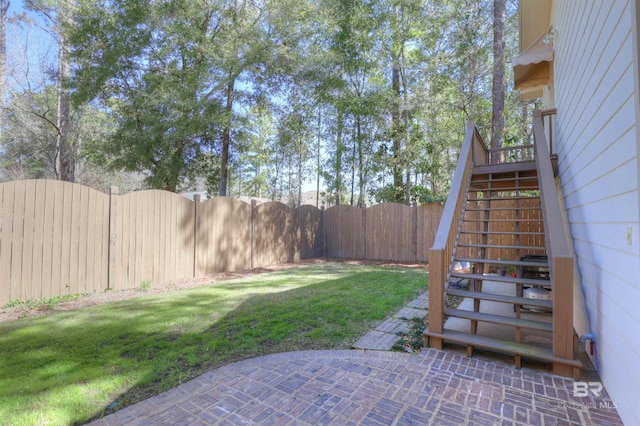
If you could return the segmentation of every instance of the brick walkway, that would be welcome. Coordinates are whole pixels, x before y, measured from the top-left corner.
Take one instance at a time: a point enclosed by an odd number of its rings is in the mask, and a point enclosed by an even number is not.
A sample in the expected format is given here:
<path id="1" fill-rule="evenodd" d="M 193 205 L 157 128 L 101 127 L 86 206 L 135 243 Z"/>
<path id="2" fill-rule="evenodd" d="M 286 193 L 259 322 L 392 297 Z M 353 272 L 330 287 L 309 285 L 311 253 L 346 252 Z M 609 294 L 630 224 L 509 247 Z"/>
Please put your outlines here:
<path id="1" fill-rule="evenodd" d="M 518 370 L 500 362 L 467 357 L 459 353 L 427 349 L 416 355 L 397 352 L 355 350 L 291 352 L 266 356 L 231 364 L 212 371 L 169 391 L 121 410 L 92 424 L 99 425 L 174 425 L 235 424 L 288 425 L 416 425 L 436 424 L 441 425 L 473 424 L 478 425 L 622 425 L 608 396 L 572 398 L 573 380 L 526 368 Z"/>
<path id="2" fill-rule="evenodd" d="M 395 314 L 362 337 L 352 347 L 358 349 L 387 350 L 391 350 L 395 344 L 399 339 L 398 333 L 408 333 L 411 327 L 411 320 L 415 318 L 423 318 L 426 316 L 428 307 L 428 292 L 425 292 L 409 303 L 403 308 Z"/>

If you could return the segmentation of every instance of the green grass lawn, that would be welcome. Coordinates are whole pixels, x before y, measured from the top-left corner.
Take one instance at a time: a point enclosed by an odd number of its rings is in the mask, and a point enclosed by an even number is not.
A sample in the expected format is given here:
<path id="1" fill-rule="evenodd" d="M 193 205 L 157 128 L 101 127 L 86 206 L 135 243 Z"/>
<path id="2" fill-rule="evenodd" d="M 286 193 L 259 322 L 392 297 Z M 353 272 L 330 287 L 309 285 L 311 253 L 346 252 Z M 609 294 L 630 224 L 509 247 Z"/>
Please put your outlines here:
<path id="1" fill-rule="evenodd" d="M 0 425 L 73 424 L 103 415 L 171 388 L 213 368 L 247 358 L 285 351 L 348 348 L 362 335 L 427 287 L 427 273 L 422 269 L 394 268 L 351 265 L 340 263 L 322 263 L 244 278 L 188 290 L 149 296 L 0 324 Z"/>

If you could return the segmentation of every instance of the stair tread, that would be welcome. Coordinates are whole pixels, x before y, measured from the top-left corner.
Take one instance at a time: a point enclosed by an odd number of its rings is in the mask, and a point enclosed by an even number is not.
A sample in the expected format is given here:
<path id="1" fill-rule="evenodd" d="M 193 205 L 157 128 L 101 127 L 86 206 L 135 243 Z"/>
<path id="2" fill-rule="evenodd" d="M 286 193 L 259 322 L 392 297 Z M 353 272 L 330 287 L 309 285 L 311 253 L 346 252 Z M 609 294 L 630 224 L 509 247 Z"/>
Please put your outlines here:
<path id="1" fill-rule="evenodd" d="M 514 235 L 515 233 L 516 232 L 510 231 L 511 232 L 503 231 L 474 231 L 462 230 L 459 232 L 464 234 L 493 235 Z M 517 235 L 545 235 L 545 233 L 543 232 L 533 232 L 527 231 L 529 232 L 518 232 Z"/>
<path id="2" fill-rule="evenodd" d="M 527 178 L 514 178 L 492 179 L 477 179 L 471 178 L 471 184 L 478 183 L 507 183 L 516 182 L 524 184 L 538 183 L 538 177 L 529 177 Z"/>
<path id="3" fill-rule="evenodd" d="M 463 220 L 466 222 L 511 222 L 518 221 L 522 222 L 527 221 L 535 221 L 542 222 L 543 218 L 542 217 L 538 218 L 524 218 L 502 219 L 472 219 L 464 217 Z"/>
<path id="4" fill-rule="evenodd" d="M 510 249 L 536 250 L 546 250 L 546 247 L 540 246 L 530 246 L 508 245 L 484 244 L 459 243 L 458 247 L 486 248 Z"/>
<path id="5" fill-rule="evenodd" d="M 508 186 L 504 187 L 482 188 L 486 191 L 499 192 L 507 192 L 524 191 L 528 191 L 539 190 L 539 185 L 528 185 L 530 186 L 514 187 Z M 473 181 L 470 183 L 473 188 L 474 184 L 475 183 L 483 183 L 481 182 L 475 182 Z M 478 187 L 481 185 L 477 185 Z"/>
<path id="6" fill-rule="evenodd" d="M 484 300 L 498 302 L 502 302 L 517 305 L 528 305 L 551 309 L 553 306 L 552 300 L 534 299 L 522 297 L 510 296 L 499 294 L 483 292 L 477 292 L 449 287 L 447 294 L 454 296 Z"/>
<path id="7" fill-rule="evenodd" d="M 497 173 L 491 173 L 491 177 L 488 177 L 489 173 L 471 173 L 471 182 L 509 182 L 514 180 L 521 181 L 525 181 L 538 180 L 538 173 L 527 176 L 515 176 L 513 172 Z"/>
<path id="8" fill-rule="evenodd" d="M 534 211 L 538 211 L 542 210 L 542 206 L 532 207 L 519 207 L 513 206 L 515 207 L 490 207 L 482 208 L 478 207 L 470 208 L 465 208 L 465 211 L 511 211 L 515 210 Z"/>
<path id="9" fill-rule="evenodd" d="M 537 262 L 533 261 L 511 260 L 492 259 L 474 258 L 459 258 L 455 257 L 453 261 L 474 263 L 491 264 L 506 265 L 521 266 L 544 267 L 548 267 L 548 261 Z"/>
<path id="10" fill-rule="evenodd" d="M 547 331 L 551 332 L 553 329 L 552 323 L 540 321 L 509 317 L 498 315 L 484 313 L 451 308 L 444 309 L 444 314 L 449 316 L 492 323 L 529 329 L 543 331 Z"/>
<path id="11" fill-rule="evenodd" d="M 473 174 L 499 174 L 522 173 L 537 173 L 536 163 L 533 159 L 532 161 L 527 161 L 508 163 L 494 164 L 474 165 L 473 170 Z"/>
<path id="12" fill-rule="evenodd" d="M 437 337 L 449 341 L 471 345 L 500 352 L 503 352 L 549 362 L 556 362 L 581 368 L 583 364 L 578 360 L 561 358 L 554 356 L 551 348 L 532 345 L 526 343 L 507 340 L 491 337 L 445 329 L 442 333 L 436 333 L 430 332 L 427 327 L 424 332 L 425 336 Z"/>
<path id="13" fill-rule="evenodd" d="M 478 202 L 491 201 L 506 201 L 525 200 L 529 201 L 530 200 L 540 200 L 540 196 L 505 196 L 503 197 L 480 198 L 470 199 L 466 199 L 467 202 L 473 202 L 480 201 Z"/>
<path id="14" fill-rule="evenodd" d="M 449 275 L 454 278 L 472 279 L 490 281 L 502 282 L 516 284 L 521 284 L 534 286 L 538 286 L 551 287 L 553 283 L 549 280 L 543 279 L 539 279 L 516 277 L 491 275 L 487 275 L 468 273 L 463 273 L 453 272 Z"/>

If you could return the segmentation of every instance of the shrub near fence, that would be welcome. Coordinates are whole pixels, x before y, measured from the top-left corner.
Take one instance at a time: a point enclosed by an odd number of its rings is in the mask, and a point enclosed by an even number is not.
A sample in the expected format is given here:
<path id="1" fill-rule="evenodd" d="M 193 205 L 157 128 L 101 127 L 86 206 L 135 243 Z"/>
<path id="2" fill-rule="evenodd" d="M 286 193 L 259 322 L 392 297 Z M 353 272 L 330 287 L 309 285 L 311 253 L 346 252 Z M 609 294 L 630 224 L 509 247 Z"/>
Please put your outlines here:
<path id="1" fill-rule="evenodd" d="M 427 262 L 428 249 L 432 244 L 442 212 L 442 205 L 434 204 L 413 207 L 397 204 L 383 204 L 364 209 L 351 206 L 334 206 L 325 211 L 309 206 L 292 209 L 280 203 L 248 204 L 233 198 L 216 198 L 202 202 L 197 198 L 193 201 L 167 191 L 151 190 L 119 195 L 116 188 L 108 195 L 77 184 L 50 180 L 27 180 L 0 184 L 0 306 L 14 299 L 24 300 L 44 298 L 67 294 L 138 288 L 143 281 L 164 282 L 305 259 L 325 257 Z"/>

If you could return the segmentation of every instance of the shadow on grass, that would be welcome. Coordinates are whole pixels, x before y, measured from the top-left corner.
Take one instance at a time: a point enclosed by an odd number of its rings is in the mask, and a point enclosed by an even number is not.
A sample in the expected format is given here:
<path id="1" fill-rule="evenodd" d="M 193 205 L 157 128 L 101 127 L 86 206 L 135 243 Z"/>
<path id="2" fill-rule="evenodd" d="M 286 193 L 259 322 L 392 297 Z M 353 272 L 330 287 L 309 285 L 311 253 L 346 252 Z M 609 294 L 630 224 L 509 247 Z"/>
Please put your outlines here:
<path id="1" fill-rule="evenodd" d="M 348 348 L 360 335 L 426 287 L 426 274 L 421 271 L 375 269 L 340 265 L 339 270 L 321 267 L 308 267 L 291 274 L 287 271 L 267 275 L 265 280 L 255 277 L 167 295 L 147 297 L 0 325 L 0 349 L 4 355 L 0 368 L 0 416 L 1 424 L 33 424 L 38 423 L 71 424 L 94 419 L 169 389 L 221 365 L 261 355 L 296 350 Z"/>

